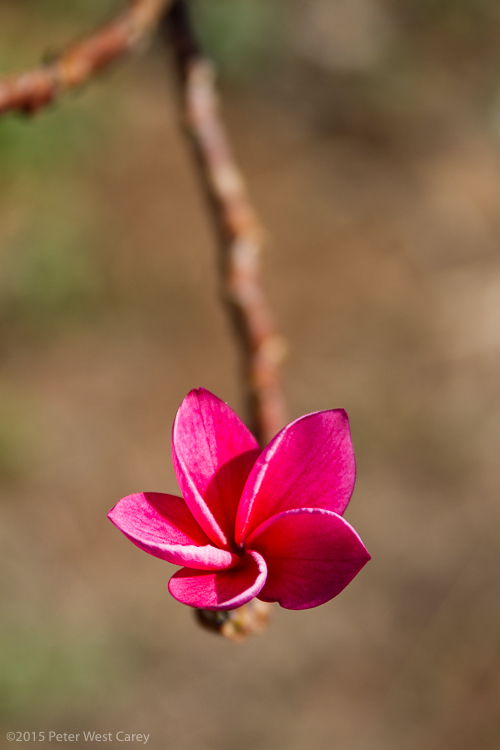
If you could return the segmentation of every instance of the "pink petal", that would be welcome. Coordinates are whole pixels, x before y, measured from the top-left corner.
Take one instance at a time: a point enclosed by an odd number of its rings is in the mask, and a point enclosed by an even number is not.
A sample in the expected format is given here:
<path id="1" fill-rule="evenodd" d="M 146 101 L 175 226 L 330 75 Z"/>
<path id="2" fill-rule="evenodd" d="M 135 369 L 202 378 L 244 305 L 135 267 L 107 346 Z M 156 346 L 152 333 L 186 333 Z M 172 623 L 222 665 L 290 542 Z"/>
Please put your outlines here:
<path id="1" fill-rule="evenodd" d="M 254 437 L 228 405 L 205 389 L 192 390 L 183 401 L 177 413 L 172 432 L 172 455 L 177 479 L 183 496 L 194 517 L 214 543 L 221 547 L 227 548 L 234 545 L 234 525 L 238 504 L 249 473 L 260 451 Z"/>
<path id="2" fill-rule="evenodd" d="M 268 576 L 259 598 L 265 601 L 278 601 L 282 607 L 289 609 L 304 609 L 318 606 L 330 600 L 342 591 L 368 561 L 370 556 L 355 530 L 339 515 L 320 509 L 306 508 L 283 512 L 269 519 L 255 530 L 247 540 L 247 544 L 263 556 L 268 567 Z"/>
<path id="3" fill-rule="evenodd" d="M 215 610 L 227 610 L 234 609 L 248 602 L 260 592 L 266 580 L 267 571 L 265 561 L 257 552 L 247 552 L 239 567 L 228 570 L 213 572 L 200 572 L 187 568 L 181 570 L 174 574 L 169 583 L 169 590 L 173 597 L 182 603 L 192 607 Z"/>
<path id="4" fill-rule="evenodd" d="M 238 563 L 239 557 L 230 552 L 216 548 L 211 544 L 210 540 L 196 522 L 183 499 L 172 495 L 157 493 L 138 493 L 126 497 L 119 501 L 108 514 L 108 519 L 137 546 L 150 554 L 178 565 L 188 565 L 192 568 L 204 570 L 218 570 L 228 568 Z"/>
<path id="5" fill-rule="evenodd" d="M 247 481 L 238 510 L 236 522 L 236 542 L 241 545 L 252 530 L 272 515 L 295 508 L 319 508 L 342 514 L 350 499 L 355 484 L 355 462 L 347 415 L 343 409 L 318 412 L 303 416 L 287 426 L 271 441 L 258 458 Z"/>

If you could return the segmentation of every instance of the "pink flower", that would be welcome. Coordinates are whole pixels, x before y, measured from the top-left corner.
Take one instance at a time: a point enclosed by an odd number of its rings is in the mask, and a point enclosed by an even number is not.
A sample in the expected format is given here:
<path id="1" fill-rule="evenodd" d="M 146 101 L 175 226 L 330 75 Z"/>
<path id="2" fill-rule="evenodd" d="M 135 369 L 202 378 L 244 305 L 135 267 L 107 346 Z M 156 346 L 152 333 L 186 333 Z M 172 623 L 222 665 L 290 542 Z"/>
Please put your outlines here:
<path id="1" fill-rule="evenodd" d="M 267 602 L 275 602 L 288 609 L 305 609 L 323 604 L 341 592 L 371 558 L 355 530 L 341 517 L 349 501 L 355 482 L 355 462 L 346 413 L 342 410 L 330 410 L 305 415 L 285 427 L 261 453 L 254 437 L 228 405 L 204 388 L 189 392 L 178 410 L 172 431 L 172 454 L 176 475 L 183 497 L 157 493 L 138 493 L 123 498 L 108 514 L 111 521 L 137 546 L 152 555 L 184 567 L 173 575 L 168 588 L 175 599 L 192 607 L 219 610 L 235 609 L 255 597 Z"/>

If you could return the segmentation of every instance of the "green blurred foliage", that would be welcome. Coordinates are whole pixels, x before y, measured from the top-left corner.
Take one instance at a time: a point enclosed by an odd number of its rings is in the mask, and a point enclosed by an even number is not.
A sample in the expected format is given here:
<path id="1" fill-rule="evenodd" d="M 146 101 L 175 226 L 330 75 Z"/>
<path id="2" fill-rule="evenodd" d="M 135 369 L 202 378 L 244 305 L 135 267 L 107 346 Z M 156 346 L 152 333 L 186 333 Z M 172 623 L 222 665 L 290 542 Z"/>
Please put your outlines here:
<path id="1" fill-rule="evenodd" d="M 85 235 L 85 228 L 70 220 L 68 214 L 56 217 L 56 213 L 48 212 L 34 217 L 22 227 L 10 243 L 0 268 L 0 311 L 3 327 L 17 326 L 30 332 L 46 333 L 73 323 L 96 306 L 99 296 L 99 276 L 93 264 L 90 251 L 91 243 Z"/>
<path id="2" fill-rule="evenodd" d="M 116 691 L 116 676 L 120 670 L 119 659 L 104 637 L 69 634 L 52 624 L 46 623 L 32 628 L 5 626 L 0 630 L 0 721 L 8 718 L 10 722 L 21 719 L 28 713 L 32 719 L 34 714 L 43 717 L 46 711 L 56 706 L 60 715 L 67 711 L 84 717 L 87 706 L 98 700 L 100 694 L 110 704 L 109 689 L 112 683 Z M 103 662 L 107 664 L 107 670 L 102 669 Z"/>
<path id="3" fill-rule="evenodd" d="M 86 161 L 106 143 L 108 113 L 113 111 L 113 94 L 98 86 L 68 96 L 31 118 L 15 114 L 0 117 L 0 332 L 4 346 L 18 346 L 23 339 L 55 336 L 83 323 L 99 308 L 101 276 L 95 262 L 95 225 L 91 197 L 87 192 L 84 169 Z M 54 0 L 24 0 L 20 2 L 3 2 L 0 14 L 5 23 L 0 46 L 0 67 L 7 72 L 38 62 L 57 29 L 58 21 L 69 28 L 59 33 L 61 40 L 100 21 L 122 3 L 118 2 L 58 2 Z M 9 386 L 0 383 L 0 478 L 4 482 L 24 477 L 31 468 L 28 457 L 32 455 L 33 409 Z M 3 694 L 10 667 L 0 645 L 0 701 L 4 706 Z"/>
<path id="4" fill-rule="evenodd" d="M 0 120 L 0 190 L 12 188 L 12 179 L 28 174 L 37 179 L 52 175 L 56 171 L 72 169 L 76 159 L 82 158 L 91 151 L 101 131 L 100 126 L 101 120 L 98 116 L 97 109 L 69 101 L 55 105 L 33 119 L 15 115 L 9 115 Z"/>
<path id="5" fill-rule="evenodd" d="M 195 0 L 193 4 L 193 16 L 205 48 L 210 56 L 217 62 L 226 77 L 236 80 L 248 79 L 259 74 L 278 58 L 283 49 L 284 37 L 282 30 L 282 6 L 278 3 L 269 2 L 265 0 Z"/>
<path id="6" fill-rule="evenodd" d="M 3 482 L 17 478 L 25 474 L 28 468 L 28 458 L 32 453 L 32 437 L 31 404 L 27 403 L 26 397 L 12 391 L 11 387 L 7 388 L 0 384 L 0 478 Z"/>
<path id="7" fill-rule="evenodd" d="M 98 306 L 100 290 L 100 273 L 94 262 L 95 238 L 92 199 L 86 188 L 85 163 L 103 148 L 111 126 L 115 96 L 101 85 L 69 96 L 31 118 L 15 114 L 0 118 L 0 196 L 2 200 L 2 219 L 0 231 L 0 331 L 11 340 L 26 334 L 47 336 L 80 322 Z M 36 24 L 37 13 L 63 13 L 62 4 L 48 1 L 38 3 L 36 13 L 27 15 L 32 3 L 25 2 L 26 19 Z M 79 2 L 71 7 L 74 14 Z"/>
<path id="8" fill-rule="evenodd" d="M 83 314 L 94 306 L 98 297 L 99 278 L 92 256 L 92 224 L 84 184 L 74 184 L 78 165 L 99 141 L 98 119 L 90 108 L 69 105 L 46 112 L 33 121 L 11 116 L 0 122 L 0 193 L 3 197 L 5 214 L 23 212 L 3 241 L 0 259 L 0 329 L 11 337 L 25 332 L 46 334 L 79 320 Z"/>

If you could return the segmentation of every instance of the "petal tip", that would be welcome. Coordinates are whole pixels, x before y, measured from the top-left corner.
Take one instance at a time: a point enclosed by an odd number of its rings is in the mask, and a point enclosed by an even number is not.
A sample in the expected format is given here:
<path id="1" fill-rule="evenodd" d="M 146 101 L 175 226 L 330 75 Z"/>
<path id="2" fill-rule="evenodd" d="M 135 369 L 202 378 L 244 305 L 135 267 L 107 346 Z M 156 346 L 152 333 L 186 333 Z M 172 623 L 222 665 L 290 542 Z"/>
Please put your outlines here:
<path id="1" fill-rule="evenodd" d="M 107 512 L 107 517 L 116 527 L 120 529 L 118 522 L 118 518 L 120 514 L 120 509 L 119 507 L 122 502 L 127 500 L 131 496 L 127 496 L 121 499 Z"/>

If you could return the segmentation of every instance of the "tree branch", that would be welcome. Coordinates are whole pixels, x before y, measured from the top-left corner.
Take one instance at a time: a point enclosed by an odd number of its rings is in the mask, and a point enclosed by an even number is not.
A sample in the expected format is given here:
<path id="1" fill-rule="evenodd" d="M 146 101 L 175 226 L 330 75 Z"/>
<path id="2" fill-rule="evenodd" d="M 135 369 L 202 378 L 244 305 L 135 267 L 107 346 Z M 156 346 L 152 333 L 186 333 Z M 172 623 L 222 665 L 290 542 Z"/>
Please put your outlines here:
<path id="1" fill-rule="evenodd" d="M 139 45 L 156 27 L 163 12 L 171 5 L 173 0 L 133 0 L 128 8 L 102 28 L 86 38 L 69 46 L 61 55 L 51 62 L 19 75 L 10 76 L 0 80 L 0 114 L 10 111 L 20 111 L 31 115 L 53 101 L 68 90 L 81 86 L 91 79 L 93 75 L 107 67 L 117 59 Z"/>
<path id="2" fill-rule="evenodd" d="M 219 258 L 221 291 L 237 336 L 242 355 L 243 374 L 251 427 L 261 445 L 265 445 L 287 422 L 279 371 L 285 348 L 284 340 L 278 335 L 262 288 L 260 276 L 260 258 L 264 242 L 264 233 L 251 204 L 244 182 L 233 157 L 219 109 L 212 66 L 202 55 L 189 18 L 187 3 L 183 0 L 176 0 L 169 12 L 164 15 L 160 26 L 168 46 L 173 49 L 186 130 L 191 141 L 199 173 L 208 201 L 219 242 Z M 237 642 L 263 630 L 268 622 L 271 605 L 255 599 L 235 610 L 224 612 L 196 610 L 197 621 L 204 627 Z"/>
<path id="3" fill-rule="evenodd" d="M 219 109 L 214 83 L 214 68 L 201 54 L 189 17 L 187 5 L 183 0 L 176 0 L 169 12 L 164 15 L 161 26 L 169 47 L 173 49 L 184 113 L 185 126 L 192 144 L 201 179 L 208 199 L 219 242 L 221 291 L 237 335 L 243 357 L 243 373 L 250 418 L 250 426 L 261 445 L 265 445 L 286 423 L 285 409 L 279 371 L 279 366 L 284 354 L 284 340 L 278 335 L 262 288 L 260 276 L 260 258 L 264 242 L 264 233 L 249 199 L 244 182 L 233 157 Z"/>

